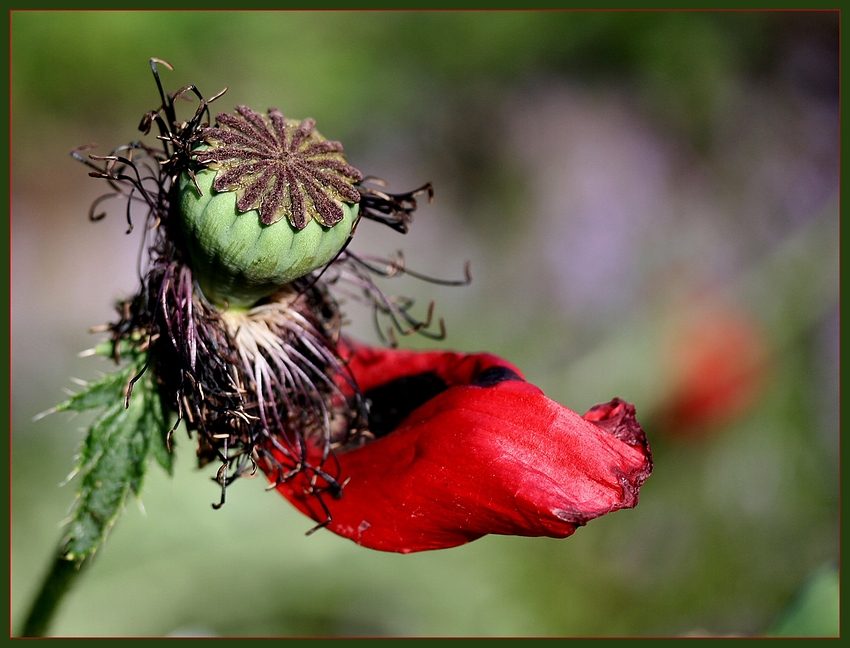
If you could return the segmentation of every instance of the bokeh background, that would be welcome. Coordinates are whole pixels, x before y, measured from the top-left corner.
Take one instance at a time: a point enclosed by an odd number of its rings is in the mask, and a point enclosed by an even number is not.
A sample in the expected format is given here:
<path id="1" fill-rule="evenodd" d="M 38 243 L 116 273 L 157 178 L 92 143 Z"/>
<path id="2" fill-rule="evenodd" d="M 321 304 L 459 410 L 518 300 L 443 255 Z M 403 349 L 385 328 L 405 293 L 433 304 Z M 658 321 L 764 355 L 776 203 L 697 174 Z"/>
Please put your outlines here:
<path id="1" fill-rule="evenodd" d="M 89 418 L 54 415 L 33 421 L 81 380 L 111 369 L 106 361 L 76 355 L 101 339 L 87 329 L 113 319 L 112 302 L 136 290 L 139 228 L 130 236 L 120 208 L 99 223 L 88 222 L 89 203 L 106 189 L 68 155 L 74 146 L 96 142 L 101 154 L 141 136 L 136 128 L 143 113 L 160 105 L 148 60 L 163 57 L 176 69 L 160 71 L 167 90 L 193 83 L 208 97 L 229 86 L 217 108 L 276 106 L 292 118 L 314 117 L 323 135 L 343 141 L 351 163 L 400 191 L 433 181 L 437 200 L 419 210 L 407 237 L 367 222 L 358 231 L 355 250 L 386 255 L 403 248 L 408 266 L 435 277 L 459 278 L 470 260 L 474 283 L 458 289 L 404 279 L 386 281 L 385 291 L 416 296 L 423 312 L 432 298 L 449 331 L 443 343 L 406 337 L 402 345 L 493 351 L 516 364 L 551 397 L 579 411 L 618 395 L 634 403 L 653 448 L 656 467 L 635 509 L 604 516 L 565 540 L 489 536 L 461 548 L 405 556 L 371 552 L 327 532 L 304 537 L 311 524 L 257 479 L 236 483 L 221 511 L 211 469 L 196 470 L 189 440 L 181 435 L 174 478 L 152 465 L 140 503 L 131 502 L 93 564 L 67 598 L 51 631 L 59 635 L 395 635 L 586 636 L 751 635 L 837 632 L 839 531 L 838 344 L 839 17 L 837 12 L 630 13 L 474 12 L 15 12 L 11 18 L 12 124 L 12 623 L 18 627 L 47 567 L 73 500 L 75 483 L 62 486 Z M 352 304 L 350 333 L 373 343 L 377 337 L 367 317 Z"/>

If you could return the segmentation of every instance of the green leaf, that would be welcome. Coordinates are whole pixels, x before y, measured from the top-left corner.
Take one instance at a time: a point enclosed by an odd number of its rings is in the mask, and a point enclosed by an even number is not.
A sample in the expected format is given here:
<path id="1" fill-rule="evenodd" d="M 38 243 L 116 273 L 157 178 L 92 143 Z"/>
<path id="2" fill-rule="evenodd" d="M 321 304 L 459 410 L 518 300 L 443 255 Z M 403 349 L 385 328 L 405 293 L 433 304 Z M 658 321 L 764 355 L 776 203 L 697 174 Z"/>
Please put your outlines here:
<path id="1" fill-rule="evenodd" d="M 768 632 L 768 636 L 805 637 L 838 637 L 840 629 L 840 581 L 838 569 L 832 566 L 827 566 L 814 574 L 797 595 L 795 599 L 779 620 Z"/>
<path id="2" fill-rule="evenodd" d="M 103 409 L 91 425 L 79 454 L 76 471 L 80 478 L 76 503 L 63 543 L 63 552 L 66 559 L 82 561 L 94 553 L 102 543 L 123 508 L 129 493 L 139 496 L 151 455 L 171 474 L 173 463 L 166 445 L 167 435 L 169 431 L 163 405 L 150 368 L 145 369 L 146 357 L 143 352 L 133 351 L 126 367 L 89 384 L 84 389 L 56 407 L 54 411 Z M 137 375 L 131 395 L 125 405 L 125 396 L 129 383 Z"/>
<path id="3" fill-rule="evenodd" d="M 56 406 L 52 411 L 75 411 L 80 412 L 106 406 L 114 402 L 116 393 L 122 393 L 131 378 L 135 365 L 131 365 L 120 370 L 105 376 L 100 380 L 88 383 L 83 390 Z"/>
<path id="4" fill-rule="evenodd" d="M 133 346 L 126 340 L 122 340 L 119 345 L 119 351 L 122 357 L 129 359 L 129 363 L 121 369 L 106 375 L 98 381 L 93 381 L 86 384 L 85 388 L 40 416 L 61 411 L 74 411 L 81 412 L 106 406 L 114 402 L 116 391 L 124 392 L 131 378 L 142 370 L 146 362 L 146 354 Z M 111 341 L 105 341 L 89 353 L 111 358 L 113 353 L 113 345 Z"/>

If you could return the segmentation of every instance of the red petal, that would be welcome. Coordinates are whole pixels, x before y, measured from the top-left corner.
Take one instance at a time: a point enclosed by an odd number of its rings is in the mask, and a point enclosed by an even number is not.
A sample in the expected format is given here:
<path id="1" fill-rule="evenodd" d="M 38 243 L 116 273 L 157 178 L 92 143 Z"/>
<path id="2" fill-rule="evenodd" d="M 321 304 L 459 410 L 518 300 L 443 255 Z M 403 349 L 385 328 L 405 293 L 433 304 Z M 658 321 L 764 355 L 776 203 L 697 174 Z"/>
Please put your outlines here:
<path id="1" fill-rule="evenodd" d="M 450 387 L 413 411 L 393 432 L 362 447 L 338 454 L 341 480 L 347 479 L 341 499 L 323 498 L 333 518 L 327 528 L 366 547 L 404 553 L 459 545 L 490 533 L 532 536 L 567 537 L 593 517 L 637 504 L 639 488 L 652 470 L 650 452 L 631 405 L 619 400 L 592 409 L 585 418 L 545 397 L 540 389 L 521 380 L 504 380 L 486 387 L 472 384 L 485 370 L 499 367 L 518 373 L 509 363 L 488 354 L 468 355 L 438 352 L 419 352 L 357 348 L 349 365 L 363 393 L 398 378 L 428 371 L 438 374 Z M 276 488 L 299 509 L 320 523 L 327 518 L 317 496 L 307 494 L 307 477 L 302 473 Z"/>

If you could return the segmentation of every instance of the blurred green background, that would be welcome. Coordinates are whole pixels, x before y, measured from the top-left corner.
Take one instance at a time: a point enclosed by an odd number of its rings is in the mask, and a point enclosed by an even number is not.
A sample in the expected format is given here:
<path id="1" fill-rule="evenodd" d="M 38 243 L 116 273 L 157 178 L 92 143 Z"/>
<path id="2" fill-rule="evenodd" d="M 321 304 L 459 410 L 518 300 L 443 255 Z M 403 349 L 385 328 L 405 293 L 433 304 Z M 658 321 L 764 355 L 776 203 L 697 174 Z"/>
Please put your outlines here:
<path id="1" fill-rule="evenodd" d="M 618 395 L 634 403 L 653 448 L 656 466 L 636 509 L 612 513 L 563 540 L 489 536 L 460 548 L 405 556 L 371 552 L 326 532 L 304 537 L 311 524 L 257 479 L 236 483 L 219 512 L 212 469 L 195 469 L 191 441 L 179 435 L 174 479 L 153 465 L 139 506 L 134 501 L 61 609 L 52 630 L 56 635 L 475 635 L 512 636 L 837 634 L 837 565 L 839 545 L 838 342 L 839 25 L 837 12 L 632 13 L 470 12 L 13 12 L 11 20 L 12 124 L 12 622 L 18 627 L 58 541 L 75 492 L 73 482 L 62 487 L 89 418 L 55 415 L 33 422 L 81 380 L 111 369 L 105 361 L 76 355 L 101 339 L 86 330 L 113 319 L 113 299 L 136 291 L 140 227 L 129 236 L 119 207 L 99 224 L 86 220 L 90 202 L 107 189 L 67 154 L 75 146 L 97 141 L 101 154 L 141 136 L 136 127 L 143 113 L 160 105 L 148 60 L 163 57 L 176 69 L 160 71 L 167 90 L 193 83 L 208 97 L 229 86 L 217 109 L 278 107 L 291 118 L 315 117 L 321 134 L 344 143 L 350 162 L 402 192 L 432 180 L 436 202 L 420 209 L 406 238 L 370 222 L 359 228 L 354 250 L 384 255 L 403 249 L 409 266 L 432 276 L 460 278 L 466 259 L 472 263 L 472 286 L 450 289 L 403 278 L 386 281 L 384 290 L 434 301 L 449 330 L 446 342 L 404 338 L 403 344 L 495 352 L 515 363 L 552 398 L 580 411 Z M 367 315 L 352 304 L 350 335 L 377 341 Z"/>

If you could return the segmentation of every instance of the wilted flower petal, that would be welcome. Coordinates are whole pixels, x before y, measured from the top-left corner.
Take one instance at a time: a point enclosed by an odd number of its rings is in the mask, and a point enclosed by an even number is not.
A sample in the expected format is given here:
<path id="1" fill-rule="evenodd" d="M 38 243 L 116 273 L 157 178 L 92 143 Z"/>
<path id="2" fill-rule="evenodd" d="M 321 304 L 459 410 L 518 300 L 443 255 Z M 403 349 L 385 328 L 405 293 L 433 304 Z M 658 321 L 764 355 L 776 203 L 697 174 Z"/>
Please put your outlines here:
<path id="1" fill-rule="evenodd" d="M 339 474 L 344 484 L 340 499 L 314 497 L 316 485 L 303 473 L 276 486 L 279 491 L 300 510 L 320 523 L 331 514 L 330 530 L 368 548 L 405 553 L 460 545 L 490 533 L 531 536 L 567 537 L 587 521 L 614 510 L 636 506 L 640 487 L 652 470 L 650 449 L 634 415 L 634 406 L 619 400 L 594 407 L 583 417 L 545 397 L 540 389 L 524 381 L 515 367 L 493 355 L 409 351 L 355 347 L 349 361 L 350 373 L 373 408 L 368 419 L 377 439 L 358 448 L 338 450 Z M 274 472 L 264 465 L 272 481 L 276 480 Z"/>

